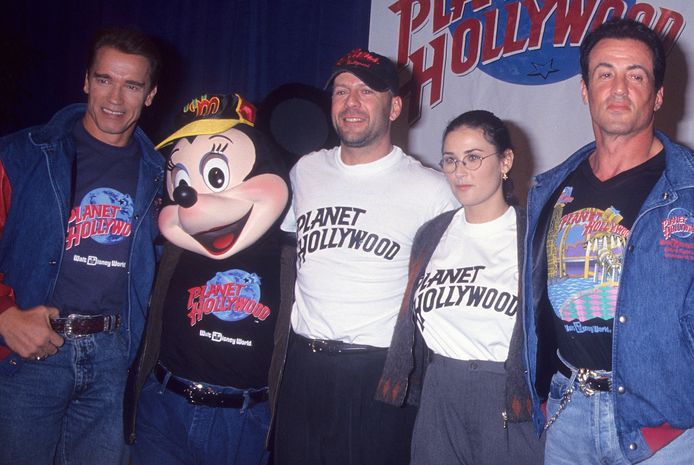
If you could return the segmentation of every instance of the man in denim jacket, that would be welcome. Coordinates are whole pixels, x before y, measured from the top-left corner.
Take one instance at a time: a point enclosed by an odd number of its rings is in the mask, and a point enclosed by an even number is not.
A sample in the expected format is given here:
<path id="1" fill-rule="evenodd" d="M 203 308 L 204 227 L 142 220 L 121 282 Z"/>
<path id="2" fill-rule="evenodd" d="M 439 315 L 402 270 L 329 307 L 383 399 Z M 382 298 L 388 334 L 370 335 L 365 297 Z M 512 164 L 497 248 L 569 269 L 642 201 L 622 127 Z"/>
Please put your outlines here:
<path id="1" fill-rule="evenodd" d="M 143 107 L 150 105 L 155 94 L 160 55 L 153 43 L 139 32 L 121 29 L 104 30 L 93 43 L 84 82 L 87 104 L 70 105 L 56 113 L 47 125 L 30 128 L 0 139 L 0 438 L 0 464 L 122 464 L 125 450 L 122 425 L 123 391 L 129 365 L 133 361 L 142 331 L 155 268 L 156 202 L 160 197 L 163 177 L 163 159 L 137 125 Z"/>
<path id="2" fill-rule="evenodd" d="M 654 129 L 654 115 L 664 101 L 665 53 L 658 37 L 645 26 L 629 19 L 607 22 L 588 35 L 581 46 L 582 96 L 590 111 L 596 141 L 584 147 L 559 166 L 537 177 L 529 194 L 527 243 L 524 268 L 526 317 L 526 359 L 533 400 L 534 419 L 538 432 L 546 429 L 546 464 L 694 464 L 694 403 L 691 390 L 694 383 L 694 154 Z"/>

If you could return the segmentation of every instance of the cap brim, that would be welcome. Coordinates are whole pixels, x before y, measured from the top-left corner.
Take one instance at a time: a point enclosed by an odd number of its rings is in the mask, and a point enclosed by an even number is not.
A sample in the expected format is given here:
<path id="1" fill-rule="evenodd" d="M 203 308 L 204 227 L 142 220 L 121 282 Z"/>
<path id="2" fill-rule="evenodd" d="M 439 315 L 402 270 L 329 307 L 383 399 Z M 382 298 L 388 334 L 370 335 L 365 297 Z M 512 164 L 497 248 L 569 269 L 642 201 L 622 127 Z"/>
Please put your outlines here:
<path id="1" fill-rule="evenodd" d="M 331 87 L 335 78 L 340 74 L 345 73 L 349 73 L 354 75 L 361 80 L 372 89 L 380 92 L 384 92 L 392 89 L 389 88 L 388 84 L 368 73 L 364 70 L 359 68 L 342 68 L 333 72 L 333 73 L 326 83 L 324 88 L 327 90 Z"/>
<path id="2" fill-rule="evenodd" d="M 159 150 L 164 147 L 179 139 L 192 136 L 215 134 L 223 132 L 243 122 L 242 120 L 236 119 L 205 119 L 191 122 L 173 133 L 157 145 L 154 149 Z"/>

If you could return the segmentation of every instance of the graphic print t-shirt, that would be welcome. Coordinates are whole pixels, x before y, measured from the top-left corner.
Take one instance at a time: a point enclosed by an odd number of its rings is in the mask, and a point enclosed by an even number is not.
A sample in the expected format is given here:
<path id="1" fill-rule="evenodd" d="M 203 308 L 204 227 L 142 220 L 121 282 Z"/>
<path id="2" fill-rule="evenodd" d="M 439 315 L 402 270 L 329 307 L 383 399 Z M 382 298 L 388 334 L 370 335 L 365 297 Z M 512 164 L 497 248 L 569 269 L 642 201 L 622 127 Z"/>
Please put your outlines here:
<path id="1" fill-rule="evenodd" d="M 73 173 L 74 182 L 73 205 L 69 215 L 64 254 L 52 302 L 60 311 L 62 317 L 71 313 L 88 314 L 118 314 L 125 295 L 131 232 L 140 155 L 138 141 L 132 140 L 126 147 L 116 147 L 100 142 L 87 133 L 79 121 L 73 129 L 76 151 Z"/>
<path id="2" fill-rule="evenodd" d="M 273 344 L 273 337 L 279 302 L 279 236 L 274 233 L 244 251 L 222 260 L 214 260 L 189 251 L 184 251 L 173 274 L 164 304 L 163 327 L 160 361 L 174 374 L 198 382 L 241 388 L 265 388 Z"/>
<path id="3" fill-rule="evenodd" d="M 459 360 L 476 360 L 505 361 L 508 355 L 509 344 L 518 308 L 518 271 L 516 217 L 514 208 L 509 208 L 502 216 L 487 223 L 473 224 L 467 222 L 462 209 L 456 214 L 433 254 L 423 277 L 417 284 L 414 296 L 414 309 L 418 326 L 428 346 L 434 353 Z"/>
<path id="4" fill-rule="evenodd" d="M 603 182 L 595 177 L 587 159 L 575 170 L 558 190 L 558 197 L 553 210 L 546 242 L 548 269 L 548 294 L 554 313 L 554 321 L 560 353 L 568 362 L 577 367 L 601 370 L 611 370 L 612 332 L 624 256 L 628 236 L 642 204 L 660 176 L 665 166 L 664 154 L 661 153 L 642 164 Z M 630 309 L 621 309 L 622 314 Z"/>

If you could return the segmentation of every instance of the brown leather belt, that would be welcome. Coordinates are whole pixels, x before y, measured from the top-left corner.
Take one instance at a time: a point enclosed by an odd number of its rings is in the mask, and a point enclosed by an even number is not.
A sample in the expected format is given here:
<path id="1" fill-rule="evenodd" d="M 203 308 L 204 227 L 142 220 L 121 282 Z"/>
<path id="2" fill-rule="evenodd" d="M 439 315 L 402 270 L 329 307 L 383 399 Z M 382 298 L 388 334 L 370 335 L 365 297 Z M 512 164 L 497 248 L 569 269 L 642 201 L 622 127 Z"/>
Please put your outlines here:
<path id="1" fill-rule="evenodd" d="M 170 372 L 160 364 L 157 364 L 154 369 L 154 374 L 157 381 L 163 385 L 166 379 L 165 388 L 170 391 L 185 398 L 190 404 L 197 405 L 202 405 L 210 407 L 218 407 L 242 409 L 247 396 L 248 400 L 247 409 L 258 403 L 263 402 L 268 400 L 268 390 L 254 391 L 248 390 L 245 394 L 241 393 L 235 394 L 218 391 L 207 385 L 190 381 L 183 381 L 173 375 L 167 377 Z"/>
<path id="2" fill-rule="evenodd" d="M 80 337 L 101 332 L 112 332 L 120 327 L 121 319 L 120 315 L 84 315 L 72 314 L 64 318 L 50 319 L 51 327 L 57 332 L 71 338 Z"/>

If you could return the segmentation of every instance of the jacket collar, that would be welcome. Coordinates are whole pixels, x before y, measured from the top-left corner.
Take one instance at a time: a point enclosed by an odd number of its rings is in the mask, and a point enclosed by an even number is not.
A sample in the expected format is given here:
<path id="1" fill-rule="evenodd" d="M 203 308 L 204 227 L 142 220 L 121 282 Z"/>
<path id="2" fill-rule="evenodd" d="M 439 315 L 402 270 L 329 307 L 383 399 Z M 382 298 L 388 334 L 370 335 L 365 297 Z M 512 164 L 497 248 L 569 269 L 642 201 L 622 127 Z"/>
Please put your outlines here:
<path id="1" fill-rule="evenodd" d="M 86 109 L 86 104 L 73 104 L 62 109 L 55 114 L 48 123 L 31 132 L 30 139 L 35 145 L 51 145 L 56 143 L 66 137 L 71 137 L 72 129 L 75 123 L 84 116 Z"/>
<path id="2" fill-rule="evenodd" d="M 32 143 L 41 146 L 54 145 L 60 142 L 66 138 L 72 138 L 72 129 L 75 123 L 83 118 L 86 110 L 86 104 L 82 103 L 70 105 L 58 111 L 51 119 L 48 123 L 31 131 L 29 136 Z M 144 161 L 153 168 L 160 168 L 163 158 L 155 149 L 153 144 L 140 127 L 136 127 L 133 136 L 140 144 L 142 151 Z"/>
<path id="3" fill-rule="evenodd" d="M 656 131 L 656 135 L 664 146 L 666 157 L 666 166 L 664 176 L 672 188 L 676 190 L 689 187 L 694 187 L 694 153 L 689 149 L 673 142 L 664 134 L 660 131 Z"/>
<path id="4" fill-rule="evenodd" d="M 661 142 L 664 147 L 666 159 L 666 165 L 664 174 L 673 189 L 677 189 L 685 187 L 692 187 L 694 184 L 694 157 L 689 149 L 673 142 L 661 131 L 656 130 L 655 135 Z M 591 154 L 595 149 L 595 142 L 593 141 L 580 149 L 564 162 L 553 168 L 534 177 L 534 185 L 539 186 L 548 180 L 552 180 L 561 182 L 572 172 L 577 168 L 579 164 Z"/>

